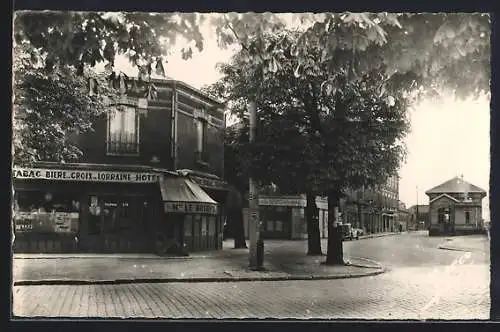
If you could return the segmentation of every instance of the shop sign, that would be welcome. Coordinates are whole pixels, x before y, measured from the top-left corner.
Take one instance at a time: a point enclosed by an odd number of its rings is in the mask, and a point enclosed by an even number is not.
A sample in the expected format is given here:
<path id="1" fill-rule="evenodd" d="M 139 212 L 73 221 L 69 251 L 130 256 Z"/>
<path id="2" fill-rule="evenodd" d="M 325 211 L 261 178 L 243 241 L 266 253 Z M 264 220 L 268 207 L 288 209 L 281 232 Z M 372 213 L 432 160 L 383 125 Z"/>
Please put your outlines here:
<path id="1" fill-rule="evenodd" d="M 16 212 L 14 216 L 15 232 L 43 232 L 70 233 L 78 231 L 78 225 L 79 213 L 51 212 Z"/>
<path id="2" fill-rule="evenodd" d="M 13 174 L 14 178 L 21 179 L 37 179 L 63 181 L 74 181 L 97 182 L 133 183 L 156 183 L 159 179 L 159 174 L 146 172 L 99 171 L 59 169 L 24 168 L 13 168 Z"/>
<path id="3" fill-rule="evenodd" d="M 194 182 L 200 186 L 205 187 L 207 187 L 219 189 L 225 189 L 227 184 L 223 181 L 214 179 L 210 179 L 196 176 L 190 176 L 190 179 Z"/>
<path id="4" fill-rule="evenodd" d="M 270 206 L 282 206 L 301 207 L 305 207 L 307 202 L 303 199 L 297 198 L 271 198 L 265 197 L 267 198 L 259 198 L 259 205 Z"/>
<path id="5" fill-rule="evenodd" d="M 194 203 L 178 202 L 165 202 L 165 212 L 189 213 L 212 214 L 217 214 L 217 205 L 209 203 L 204 203 L 198 202 Z"/>
<path id="6" fill-rule="evenodd" d="M 54 232 L 59 233 L 68 233 L 75 232 L 77 231 L 76 226 L 78 221 L 79 215 L 78 213 L 71 213 L 57 212 L 56 214 L 55 212 L 54 228 Z"/>

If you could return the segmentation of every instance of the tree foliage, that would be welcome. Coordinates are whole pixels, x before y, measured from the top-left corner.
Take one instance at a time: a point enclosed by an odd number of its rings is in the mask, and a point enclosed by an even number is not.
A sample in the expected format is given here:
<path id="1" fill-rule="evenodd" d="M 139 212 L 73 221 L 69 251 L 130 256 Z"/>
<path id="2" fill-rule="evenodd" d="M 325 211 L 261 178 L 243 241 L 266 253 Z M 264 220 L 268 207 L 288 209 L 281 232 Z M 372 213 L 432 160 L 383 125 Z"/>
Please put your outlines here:
<path id="1" fill-rule="evenodd" d="M 299 35 L 288 31 L 277 35 L 266 35 L 266 41 L 280 43 L 274 56 L 281 65 L 267 70 L 263 69 L 265 63 L 252 67 L 240 61 L 244 50 L 235 56 L 233 63 L 220 66 L 224 77 L 211 87 L 211 91 L 226 100 L 241 118 L 245 117 L 245 105 L 258 88 L 259 92 L 257 97 L 259 125 L 256 141 L 246 149 L 242 146 L 243 138 L 238 141 L 238 149 L 243 167 L 264 184 L 274 183 L 287 192 L 307 192 L 326 193 L 332 186 L 343 188 L 382 184 L 389 175 L 396 171 L 404 154 L 402 139 L 408 128 L 406 109 L 408 102 L 403 90 L 397 88 L 381 90 L 381 82 L 390 81 L 385 73 L 385 68 L 374 69 L 355 80 L 348 80 L 347 68 L 332 74 L 328 61 L 322 61 L 320 45 L 311 45 L 306 56 L 299 59 L 290 53 Z M 297 75 L 297 69 L 301 65 L 303 75 Z M 252 160 L 252 164 L 246 164 L 244 160 Z"/>
<path id="2" fill-rule="evenodd" d="M 14 84 L 15 95 L 13 104 L 14 110 L 13 133 L 14 163 L 25 164 L 41 160 L 52 161 L 69 161 L 78 159 L 81 153 L 71 136 L 92 130 L 91 125 L 94 119 L 106 111 L 108 103 L 113 101 L 115 94 L 105 83 L 105 77 L 89 71 L 85 77 L 76 74 L 75 68 L 61 67 L 50 71 L 43 68 L 37 68 L 33 66 L 29 54 L 23 49 L 23 45 L 18 45 L 15 50 L 16 54 L 14 64 L 15 69 Z M 89 93 L 89 77 L 92 82 L 101 82 L 100 88 L 96 85 L 92 87 L 92 93 Z"/>
<path id="3" fill-rule="evenodd" d="M 155 88 L 150 79 L 153 69 L 157 74 L 165 75 L 163 67 L 164 57 L 180 35 L 193 42 L 195 49 L 203 50 L 203 42 L 198 23 L 203 19 L 195 14 L 102 13 L 94 12 L 27 12 L 16 12 L 14 19 L 14 41 L 16 46 L 14 53 L 15 106 L 14 149 L 15 162 L 25 163 L 40 160 L 67 161 L 76 159 L 81 153 L 68 137 L 90 130 L 95 118 L 107 110 L 113 95 L 127 93 L 140 97 L 155 98 Z M 114 62 L 118 54 L 124 55 L 139 68 L 139 80 L 131 80 L 123 73 L 114 71 Z M 106 63 L 106 72 L 101 75 L 96 74 L 92 69 L 97 63 Z M 189 57 L 192 51 L 189 47 L 183 50 L 185 57 Z"/>
<path id="4" fill-rule="evenodd" d="M 114 82 L 113 87 L 120 92 L 134 93 L 147 98 L 155 98 L 155 88 L 149 79 L 152 73 L 165 74 L 163 65 L 172 48 L 181 37 L 190 43 L 181 50 L 184 59 L 189 59 L 194 52 L 203 50 L 205 36 L 201 32 L 201 26 L 208 25 L 216 36 L 221 47 L 239 43 L 247 52 L 238 59 L 242 65 L 261 70 L 245 77 L 254 89 L 247 92 L 254 94 L 258 85 L 252 84 L 268 72 L 275 72 L 281 65 L 281 56 L 285 51 L 278 40 L 271 40 L 265 35 L 278 33 L 291 23 L 290 15 L 269 13 L 223 14 L 163 13 L 43 12 L 24 11 L 14 13 L 14 40 L 16 45 L 23 45 L 23 53 L 27 56 L 24 66 L 30 66 L 29 72 L 34 75 L 35 71 L 46 80 L 58 80 L 56 87 L 67 81 L 64 91 L 81 91 L 81 87 L 92 85 L 105 89 L 105 82 L 88 76 L 89 68 L 101 62 L 106 64 L 108 79 Z M 490 26 L 488 14 L 447 14 L 345 13 L 300 13 L 292 17 L 301 24 L 293 43 L 286 51 L 297 60 L 294 72 L 298 77 L 316 69 L 311 65 L 308 53 L 311 48 L 321 47 L 321 61 L 332 72 L 343 71 L 349 81 L 359 79 L 364 73 L 385 68 L 386 79 L 379 89 L 391 89 L 390 82 L 400 89 L 406 81 L 408 91 L 424 88 L 430 91 L 448 89 L 460 97 L 487 91 L 489 87 Z M 131 81 L 122 73 L 115 73 L 113 68 L 117 54 L 125 55 L 139 70 L 139 82 Z M 60 109 L 64 108 L 64 95 L 61 91 L 52 101 Z M 57 137 L 57 125 L 51 133 Z M 53 151 L 59 150 L 60 146 L 52 146 Z M 37 100 L 35 92 L 30 100 Z M 86 77 L 87 82 L 76 77 Z M 25 90 L 26 96 L 33 90 Z M 44 128 L 43 121 L 37 127 Z M 25 79 L 34 79 L 29 74 Z"/>
<path id="5" fill-rule="evenodd" d="M 81 69 L 86 63 L 93 67 L 100 62 L 105 62 L 113 66 L 117 54 L 126 55 L 132 63 L 146 70 L 151 70 L 152 63 L 159 67 L 158 61 L 168 54 L 170 49 L 181 36 L 193 43 L 195 48 L 201 51 L 203 47 L 203 37 L 199 29 L 203 17 L 194 13 L 185 13 L 181 14 L 173 13 L 143 13 L 135 12 L 131 13 L 73 12 L 44 12 L 23 11 L 15 13 L 14 22 L 14 37 L 17 44 L 26 40 L 33 49 L 39 50 L 45 66 L 50 68 L 56 65 L 66 65 Z M 183 50 L 186 55 L 193 52 L 189 47 Z"/>
<path id="6" fill-rule="evenodd" d="M 365 72 L 384 65 L 387 75 L 410 76 L 418 79 L 412 88 L 424 87 L 430 96 L 445 92 L 451 93 L 460 98 L 475 96 L 489 90 L 490 68 L 490 28 L 489 15 L 482 13 L 420 13 L 416 14 L 380 13 L 333 13 L 311 14 L 304 13 L 296 15 L 303 25 L 292 51 L 293 55 L 300 59 L 307 56 L 310 45 L 322 45 L 321 57 L 330 63 L 331 69 L 349 64 L 347 68 L 348 77 L 353 79 Z M 247 56 L 242 61 L 253 63 L 269 63 L 271 68 L 279 63 L 273 56 L 276 44 L 266 42 L 265 32 L 275 33 L 283 28 L 283 18 L 276 14 L 264 22 L 259 22 L 259 18 L 264 21 L 265 17 L 253 14 L 228 14 L 216 20 L 217 32 L 223 45 L 238 42 L 247 50 Z M 301 74 L 300 66 L 297 73 Z"/>

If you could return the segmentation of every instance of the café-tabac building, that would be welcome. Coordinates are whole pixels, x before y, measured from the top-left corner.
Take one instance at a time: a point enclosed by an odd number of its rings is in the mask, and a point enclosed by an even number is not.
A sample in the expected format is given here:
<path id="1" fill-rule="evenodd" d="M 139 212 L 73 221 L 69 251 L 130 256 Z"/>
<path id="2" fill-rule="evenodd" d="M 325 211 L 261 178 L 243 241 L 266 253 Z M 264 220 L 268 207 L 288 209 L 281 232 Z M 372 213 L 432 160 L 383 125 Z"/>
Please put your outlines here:
<path id="1" fill-rule="evenodd" d="M 45 253 L 85 252 L 96 253 L 153 253 L 158 251 L 158 238 L 163 236 L 163 242 L 174 242 L 191 251 L 222 249 L 222 232 L 225 216 L 226 184 L 223 179 L 224 169 L 224 153 L 225 105 L 186 83 L 170 79 L 152 79 L 149 86 L 142 86 L 136 78 L 124 78 L 124 91 L 110 110 L 93 121 L 93 130 L 71 138 L 83 154 L 75 163 L 40 162 L 28 167 L 12 167 L 14 252 Z M 144 95 L 148 90 L 155 90 L 154 94 Z M 22 122 L 22 114 L 13 115 Z"/>
<path id="2" fill-rule="evenodd" d="M 146 166 L 107 165 L 101 164 L 62 164 L 45 162 L 30 168 L 13 168 L 13 176 L 14 202 L 13 206 L 14 252 L 59 253 L 84 252 L 95 253 L 156 253 L 156 238 L 159 233 L 165 234 L 186 246 L 191 251 L 222 248 L 222 225 L 219 204 L 214 200 L 185 172 L 174 172 Z M 214 183 L 224 184 L 222 180 L 212 179 Z"/>

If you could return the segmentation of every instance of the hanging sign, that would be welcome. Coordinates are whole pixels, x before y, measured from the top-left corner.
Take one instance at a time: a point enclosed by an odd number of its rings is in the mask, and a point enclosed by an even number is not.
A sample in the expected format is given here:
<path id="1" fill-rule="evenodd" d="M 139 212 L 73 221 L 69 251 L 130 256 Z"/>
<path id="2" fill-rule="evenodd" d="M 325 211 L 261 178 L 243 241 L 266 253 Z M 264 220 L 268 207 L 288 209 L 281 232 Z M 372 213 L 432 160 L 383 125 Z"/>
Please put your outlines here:
<path id="1" fill-rule="evenodd" d="M 135 183 L 156 183 L 159 179 L 159 175 L 155 173 L 145 172 L 102 171 L 88 170 L 53 169 L 29 168 L 13 168 L 13 177 L 19 179 L 40 179 L 45 180 L 68 181 L 101 182 Z"/>

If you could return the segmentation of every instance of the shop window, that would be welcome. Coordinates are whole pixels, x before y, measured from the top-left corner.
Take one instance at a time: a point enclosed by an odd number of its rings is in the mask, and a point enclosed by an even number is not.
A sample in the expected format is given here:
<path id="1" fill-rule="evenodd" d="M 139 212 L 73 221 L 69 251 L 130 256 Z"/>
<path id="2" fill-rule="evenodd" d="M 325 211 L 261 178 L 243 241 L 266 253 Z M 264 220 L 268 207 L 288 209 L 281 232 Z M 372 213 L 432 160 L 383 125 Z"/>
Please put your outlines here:
<path id="1" fill-rule="evenodd" d="M 79 199 L 77 195 L 64 192 L 26 191 L 16 191 L 14 199 L 14 214 L 13 218 L 16 232 L 59 233 L 75 233 L 78 229 L 79 214 L 80 208 Z"/>
<path id="2" fill-rule="evenodd" d="M 273 232 L 274 230 L 274 221 L 270 220 L 267 220 L 266 225 L 266 230 L 269 232 Z"/>
<path id="3" fill-rule="evenodd" d="M 468 225 L 470 224 L 470 211 L 465 211 L 465 224 Z"/>
<path id="4" fill-rule="evenodd" d="M 200 232 L 201 222 L 201 215 L 197 214 L 195 215 L 194 216 L 194 236 L 196 237 L 200 236 L 201 230 Z"/>
<path id="5" fill-rule="evenodd" d="M 212 217 L 209 217 L 208 230 L 208 234 L 209 236 L 213 236 L 215 235 L 216 223 L 216 218 L 214 216 L 210 216 Z"/>
<path id="6" fill-rule="evenodd" d="M 104 196 L 106 197 L 90 196 L 89 211 L 90 216 L 89 221 L 89 234 L 96 235 L 103 233 L 114 233 L 128 230 L 130 229 L 133 216 L 132 203 L 130 198 L 117 196 Z"/>
<path id="7" fill-rule="evenodd" d="M 282 232 L 283 230 L 283 222 L 281 221 L 276 221 L 275 224 L 275 231 L 278 232 Z"/>
<path id="8" fill-rule="evenodd" d="M 108 154 L 139 154 L 139 117 L 134 107 L 121 106 L 116 110 L 108 113 L 108 125 L 107 148 Z"/>
<path id="9" fill-rule="evenodd" d="M 208 232 L 207 218 L 206 216 L 202 216 L 201 219 L 201 234 L 202 236 L 206 236 Z"/>
<path id="10" fill-rule="evenodd" d="M 193 236 L 192 235 L 193 222 L 193 218 L 192 215 L 188 215 L 190 214 L 186 215 L 185 214 L 184 225 L 184 236 L 189 237 Z"/>

